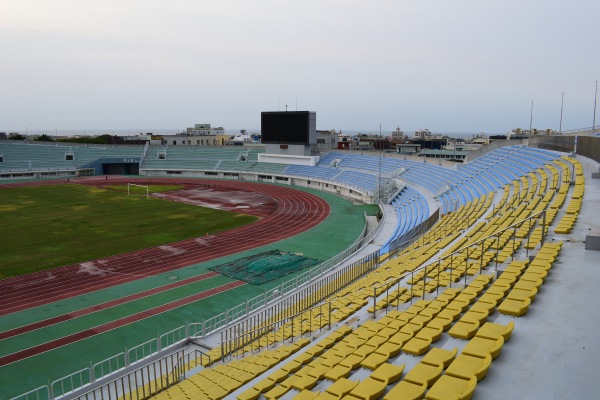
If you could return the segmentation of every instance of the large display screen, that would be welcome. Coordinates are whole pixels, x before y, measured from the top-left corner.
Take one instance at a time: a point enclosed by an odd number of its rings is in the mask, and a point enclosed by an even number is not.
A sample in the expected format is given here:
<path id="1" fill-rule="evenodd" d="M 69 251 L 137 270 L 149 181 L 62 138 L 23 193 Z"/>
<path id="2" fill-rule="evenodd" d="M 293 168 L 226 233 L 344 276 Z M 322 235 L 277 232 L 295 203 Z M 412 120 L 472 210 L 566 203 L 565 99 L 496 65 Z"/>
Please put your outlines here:
<path id="1" fill-rule="evenodd" d="M 262 143 L 277 144 L 292 144 L 305 145 L 314 144 L 316 137 L 316 113 L 307 111 L 288 111 L 284 112 L 261 112 L 261 139 Z"/>

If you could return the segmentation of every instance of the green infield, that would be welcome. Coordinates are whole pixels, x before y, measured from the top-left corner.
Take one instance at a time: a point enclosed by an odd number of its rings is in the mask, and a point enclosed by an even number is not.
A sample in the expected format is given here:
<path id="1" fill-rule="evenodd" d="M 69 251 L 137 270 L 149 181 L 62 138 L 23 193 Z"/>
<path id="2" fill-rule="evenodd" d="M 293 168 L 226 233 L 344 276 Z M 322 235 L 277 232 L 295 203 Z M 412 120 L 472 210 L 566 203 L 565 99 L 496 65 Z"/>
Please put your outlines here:
<path id="1" fill-rule="evenodd" d="M 126 194 L 127 186 L 114 190 L 76 185 L 51 185 L 49 186 L 10 188 L 0 189 L 0 237 L 4 238 L 0 251 L 0 279 L 54 267 L 108 256 L 232 229 L 256 221 L 257 217 L 207 208 L 145 196 L 130 196 Z"/>

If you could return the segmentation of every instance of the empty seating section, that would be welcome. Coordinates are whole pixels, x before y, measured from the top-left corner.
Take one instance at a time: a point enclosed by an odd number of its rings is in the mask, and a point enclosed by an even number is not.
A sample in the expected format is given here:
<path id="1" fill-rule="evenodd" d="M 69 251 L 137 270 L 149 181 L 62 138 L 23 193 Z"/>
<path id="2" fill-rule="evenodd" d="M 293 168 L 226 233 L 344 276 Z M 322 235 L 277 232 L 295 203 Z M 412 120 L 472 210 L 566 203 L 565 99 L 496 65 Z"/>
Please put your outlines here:
<path id="1" fill-rule="evenodd" d="M 558 214 L 575 215 L 583 192 L 583 173 L 578 161 L 569 158 L 557 159 L 553 154 L 528 148 L 517 177 L 500 187 L 500 199 L 493 204 L 494 193 L 477 194 L 486 184 L 465 186 L 462 196 L 469 201 L 459 206 L 455 212 L 443 215 L 433 228 L 393 257 L 387 256 L 377 269 L 342 289 L 325 288 L 320 295 L 332 305 L 331 320 L 337 328 L 325 332 L 312 342 L 305 337 L 291 345 L 270 346 L 260 351 L 249 346 L 244 357 L 230 361 L 220 361 L 176 386 L 158 394 L 156 398 L 219 399 L 234 393 L 238 400 L 291 398 L 300 399 L 470 399 L 478 385 L 494 368 L 494 363 L 511 337 L 516 324 L 512 318 L 525 318 L 560 252 L 562 242 L 553 242 L 544 237 Z M 406 200 L 412 204 L 419 201 L 412 188 L 408 188 Z M 285 328 L 270 335 L 291 340 L 288 324 L 287 337 Z M 295 328 L 308 334 L 322 328 L 322 323 L 305 329 Z M 415 207 L 398 207 L 401 213 L 420 213 Z M 369 312 L 370 318 L 352 317 L 359 312 Z M 546 227 L 542 225 L 541 211 L 546 211 Z M 507 149 L 502 156 L 516 156 Z M 503 176 L 512 176 L 509 168 Z M 406 229 L 403 222 L 399 230 Z"/>
<path id="2" fill-rule="evenodd" d="M 284 171 L 285 174 L 303 176 L 309 178 L 315 178 L 329 180 L 333 180 L 340 172 L 339 170 L 330 168 L 325 168 L 317 166 L 313 167 L 309 166 L 293 165 L 289 165 Z"/>
<path id="3" fill-rule="evenodd" d="M 247 149 L 236 146 L 228 147 L 176 147 L 172 146 L 166 147 L 156 147 L 152 146 L 149 150 L 140 168 L 144 170 L 192 170 L 238 172 L 250 172 L 276 174 L 281 174 L 288 165 L 275 163 L 258 163 L 258 154 L 262 153 L 263 149 Z"/>
<path id="4" fill-rule="evenodd" d="M 378 184 L 376 175 L 365 173 L 353 171 L 345 170 L 336 175 L 336 180 L 342 183 L 347 184 L 351 186 L 357 186 L 371 191 L 376 189 Z"/>
<path id="5" fill-rule="evenodd" d="M 429 217 L 429 207 L 425 198 L 417 191 L 407 186 L 393 201 L 392 204 L 395 208 L 398 222 L 393 233 L 381 249 L 379 253 L 384 254 L 389 251 L 390 243 L 400 240 L 406 234 L 410 232 Z"/>
<path id="6" fill-rule="evenodd" d="M 130 158 L 134 157 L 141 158 L 144 149 L 139 146 L 119 146 L 115 147 L 107 146 L 105 147 L 96 145 L 92 146 L 81 146 L 57 144 L 52 145 L 36 144 L 30 144 L 0 143 L 0 152 L 3 156 L 3 162 L 0 163 L 0 171 L 56 170 L 61 169 L 74 169 L 79 168 L 91 162 L 100 158 Z"/>

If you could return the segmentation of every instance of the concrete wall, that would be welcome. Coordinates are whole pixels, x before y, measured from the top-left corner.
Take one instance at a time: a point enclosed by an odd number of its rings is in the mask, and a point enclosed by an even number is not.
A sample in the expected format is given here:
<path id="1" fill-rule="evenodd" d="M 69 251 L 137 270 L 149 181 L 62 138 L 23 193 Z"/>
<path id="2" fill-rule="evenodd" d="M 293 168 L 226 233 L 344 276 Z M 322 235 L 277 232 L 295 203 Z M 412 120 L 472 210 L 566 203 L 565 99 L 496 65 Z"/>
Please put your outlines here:
<path id="1" fill-rule="evenodd" d="M 144 176 L 165 177 L 185 177 L 202 178 L 227 179 L 276 183 L 311 188 L 322 191 L 337 194 L 365 204 L 373 204 L 374 200 L 374 194 L 367 191 L 361 191 L 356 188 L 344 185 L 338 182 L 329 182 L 312 178 L 306 178 L 279 174 L 239 172 L 207 171 L 193 170 L 179 170 L 175 171 L 159 170 L 141 170 L 139 174 Z"/>

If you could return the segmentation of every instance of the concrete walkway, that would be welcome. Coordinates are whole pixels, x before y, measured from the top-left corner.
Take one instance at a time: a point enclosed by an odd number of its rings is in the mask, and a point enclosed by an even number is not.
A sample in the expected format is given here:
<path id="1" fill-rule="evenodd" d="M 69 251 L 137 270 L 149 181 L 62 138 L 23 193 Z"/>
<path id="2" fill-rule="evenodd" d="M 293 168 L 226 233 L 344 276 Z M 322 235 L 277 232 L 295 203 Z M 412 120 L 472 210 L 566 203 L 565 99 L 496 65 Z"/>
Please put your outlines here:
<path id="1" fill-rule="evenodd" d="M 478 384 L 473 399 L 573 399 L 596 398 L 600 390 L 600 381 L 597 376 L 597 367 L 600 362 L 600 342 L 597 338 L 600 327 L 599 311 L 600 307 L 600 251 L 585 250 L 585 237 L 589 230 L 600 225 L 600 179 L 591 179 L 591 172 L 597 172 L 598 164 L 586 158 L 578 157 L 584 168 L 585 176 L 585 191 L 581 211 L 572 232 L 568 235 L 555 235 L 550 228 L 548 237 L 550 241 L 563 241 L 563 246 L 560 254 L 526 315 L 519 318 L 511 318 L 494 312 L 495 322 L 505 324 L 512 319 L 515 323 L 515 329 L 511 338 L 503 347 L 501 356 L 494 360 L 486 378 Z"/>

